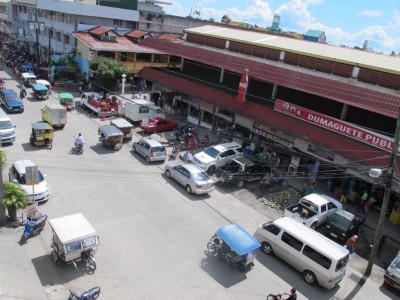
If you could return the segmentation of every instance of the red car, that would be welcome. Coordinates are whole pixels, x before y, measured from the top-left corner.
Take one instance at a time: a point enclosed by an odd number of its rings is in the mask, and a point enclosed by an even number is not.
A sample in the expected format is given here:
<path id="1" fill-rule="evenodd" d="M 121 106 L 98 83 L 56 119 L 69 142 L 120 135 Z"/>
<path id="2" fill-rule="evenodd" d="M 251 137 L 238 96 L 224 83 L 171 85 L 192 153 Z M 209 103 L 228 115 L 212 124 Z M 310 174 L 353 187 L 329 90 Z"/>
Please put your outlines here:
<path id="1" fill-rule="evenodd" d="M 149 133 L 162 132 L 171 131 L 178 127 L 178 123 L 177 123 L 173 121 L 160 118 L 156 117 L 158 118 L 149 118 L 148 123 L 146 124 L 140 123 L 140 126 L 144 132 Z"/>

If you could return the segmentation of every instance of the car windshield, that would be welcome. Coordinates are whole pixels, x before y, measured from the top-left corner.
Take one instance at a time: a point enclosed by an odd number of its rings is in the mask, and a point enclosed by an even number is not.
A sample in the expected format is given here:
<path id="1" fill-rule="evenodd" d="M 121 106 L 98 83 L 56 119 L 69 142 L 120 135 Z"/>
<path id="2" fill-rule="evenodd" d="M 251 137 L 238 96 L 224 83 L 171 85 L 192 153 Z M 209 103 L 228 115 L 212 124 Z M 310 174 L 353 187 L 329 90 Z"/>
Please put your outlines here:
<path id="1" fill-rule="evenodd" d="M 206 181 L 210 179 L 210 178 L 206 172 L 201 172 L 197 173 L 195 173 L 194 172 L 193 177 L 196 182 L 202 181 Z"/>
<path id="2" fill-rule="evenodd" d="M 351 221 L 341 215 L 337 214 L 333 214 L 329 219 L 329 222 L 333 224 L 334 224 L 340 228 L 344 230 L 346 230 L 350 227 Z"/>
<path id="3" fill-rule="evenodd" d="M 316 205 L 309 201 L 305 199 L 304 199 L 301 201 L 302 205 L 303 205 L 312 211 L 318 213 L 318 209 L 317 209 Z"/>
<path id="4" fill-rule="evenodd" d="M 9 121 L 0 121 L 0 129 L 7 129 L 12 128 L 12 123 Z"/>
<path id="5" fill-rule="evenodd" d="M 349 254 L 346 255 L 346 256 L 339 260 L 338 261 L 336 265 L 336 270 L 335 270 L 336 272 L 341 270 L 346 267 L 347 264 L 349 259 Z"/>
<path id="6" fill-rule="evenodd" d="M 156 120 L 150 119 L 148 120 L 148 124 L 150 124 L 154 125 L 158 122 Z"/>
<path id="7" fill-rule="evenodd" d="M 213 147 L 211 147 L 206 149 L 205 148 L 204 153 L 213 158 L 216 158 L 220 153 L 220 151 L 219 151 Z"/>
<path id="8" fill-rule="evenodd" d="M 20 184 L 26 184 L 26 174 L 23 174 L 22 178 L 21 176 L 20 178 L 20 182 L 21 180 Z M 43 182 L 44 181 L 44 177 L 40 171 L 38 171 L 38 176 L 39 182 Z"/>

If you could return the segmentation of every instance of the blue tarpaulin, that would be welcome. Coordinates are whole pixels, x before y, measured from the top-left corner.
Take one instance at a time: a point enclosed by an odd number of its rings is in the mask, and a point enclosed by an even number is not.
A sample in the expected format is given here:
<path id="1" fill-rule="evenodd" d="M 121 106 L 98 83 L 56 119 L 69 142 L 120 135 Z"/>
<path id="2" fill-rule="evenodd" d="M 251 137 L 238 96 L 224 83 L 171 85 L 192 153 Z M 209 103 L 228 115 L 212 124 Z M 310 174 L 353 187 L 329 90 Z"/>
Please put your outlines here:
<path id="1" fill-rule="evenodd" d="M 247 253 L 260 247 L 260 243 L 249 233 L 242 227 L 238 224 L 229 224 L 224 226 L 217 230 L 216 234 L 236 252 L 240 255 L 243 255 Z"/>

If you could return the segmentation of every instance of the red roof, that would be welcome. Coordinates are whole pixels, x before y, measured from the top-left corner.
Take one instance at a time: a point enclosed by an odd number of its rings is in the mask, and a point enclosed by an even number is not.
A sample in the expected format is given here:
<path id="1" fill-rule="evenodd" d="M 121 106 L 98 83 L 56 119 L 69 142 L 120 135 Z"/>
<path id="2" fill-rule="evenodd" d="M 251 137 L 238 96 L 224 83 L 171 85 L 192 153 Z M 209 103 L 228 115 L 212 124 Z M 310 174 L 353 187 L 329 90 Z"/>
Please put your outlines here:
<path id="1" fill-rule="evenodd" d="M 174 40 L 181 39 L 180 36 L 181 35 L 176 34 L 172 34 L 164 33 L 157 37 L 159 39 L 170 40 Z"/>
<path id="2" fill-rule="evenodd" d="M 86 44 L 91 50 L 100 51 L 118 51 L 125 52 L 148 53 L 160 53 L 152 48 L 146 47 L 141 44 L 139 45 L 133 42 L 128 38 L 124 36 L 117 36 L 115 41 L 100 40 L 91 34 L 87 32 L 74 32 L 73 35 L 79 40 Z"/>
<path id="3" fill-rule="evenodd" d="M 118 35 L 113 29 L 99 26 L 100 27 L 96 27 L 90 30 L 89 31 L 89 32 L 97 35 L 101 35 L 110 31 L 112 31 L 117 35 Z"/>
<path id="4" fill-rule="evenodd" d="M 243 104 L 237 103 L 235 95 L 228 94 L 216 89 L 164 72 L 149 68 L 143 68 L 138 75 L 155 83 L 166 86 L 180 93 L 186 94 L 202 100 L 202 101 L 226 108 L 226 109 L 234 112 L 275 129 L 284 132 L 289 132 L 298 137 L 305 137 L 313 144 L 325 146 L 326 148 L 344 156 L 358 160 L 374 166 L 386 166 L 389 161 L 389 153 L 383 151 L 330 131 L 296 119 L 275 111 L 271 108 L 252 102 L 247 102 Z"/>
<path id="5" fill-rule="evenodd" d="M 254 60 L 240 56 L 235 53 L 230 54 L 225 51 L 224 53 L 207 49 L 201 48 L 197 45 L 189 45 L 155 38 L 145 39 L 142 45 L 150 47 L 169 54 L 189 59 L 235 72 L 241 74 L 244 68 L 249 69 L 249 76 L 257 79 L 313 94 L 339 102 L 371 111 L 397 119 L 397 111 L 400 104 L 400 95 L 394 93 L 386 93 L 373 89 L 369 89 L 360 85 L 356 85 L 353 81 L 344 79 L 337 80 L 319 76 L 307 73 L 268 63 L 268 61 Z"/>
<path id="6" fill-rule="evenodd" d="M 133 30 L 125 34 L 125 36 L 135 38 L 140 38 L 145 36 L 146 35 L 150 33 L 138 30 Z"/>

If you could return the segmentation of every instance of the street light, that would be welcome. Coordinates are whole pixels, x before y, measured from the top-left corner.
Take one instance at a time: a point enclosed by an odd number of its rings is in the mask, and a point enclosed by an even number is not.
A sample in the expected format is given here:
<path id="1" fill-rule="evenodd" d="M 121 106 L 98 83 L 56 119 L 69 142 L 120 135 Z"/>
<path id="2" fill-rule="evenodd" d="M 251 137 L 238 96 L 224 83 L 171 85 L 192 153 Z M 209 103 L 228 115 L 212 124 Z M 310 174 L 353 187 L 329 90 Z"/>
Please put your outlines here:
<path id="1" fill-rule="evenodd" d="M 125 90 L 126 75 L 127 74 L 122 74 L 122 91 L 121 95 L 124 96 Z"/>

